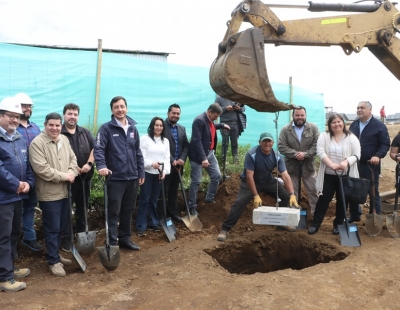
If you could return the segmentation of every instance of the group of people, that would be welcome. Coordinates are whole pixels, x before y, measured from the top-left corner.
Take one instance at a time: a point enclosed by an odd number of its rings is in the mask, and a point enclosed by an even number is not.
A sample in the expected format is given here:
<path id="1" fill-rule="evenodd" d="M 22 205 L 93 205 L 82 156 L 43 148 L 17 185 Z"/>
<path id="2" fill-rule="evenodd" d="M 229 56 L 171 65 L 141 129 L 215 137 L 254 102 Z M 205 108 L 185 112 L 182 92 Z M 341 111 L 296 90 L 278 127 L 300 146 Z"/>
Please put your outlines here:
<path id="1" fill-rule="evenodd" d="M 348 130 L 341 114 L 334 113 L 330 115 L 327 123 L 328 131 L 320 134 L 315 124 L 306 121 L 306 109 L 301 106 L 294 109 L 292 115 L 294 120 L 280 130 L 278 148 L 280 154 L 275 154 L 272 148 L 275 138 L 269 133 L 261 134 L 258 145 L 247 152 L 244 164 L 244 170 L 241 176 L 241 183 L 236 201 L 234 202 L 217 238 L 218 241 L 225 241 L 229 234 L 230 229 L 236 224 L 247 204 L 253 197 L 253 207 L 257 209 L 262 203 L 258 193 L 262 191 L 280 200 L 279 206 L 297 205 L 296 196 L 298 197 L 299 182 L 303 182 L 307 194 L 311 212 L 313 218 L 308 233 L 315 234 L 319 229 L 333 196 L 336 195 L 336 211 L 332 232 L 335 236 L 339 234 L 338 226 L 344 222 L 346 214 L 344 210 L 339 180 L 339 176 L 348 174 L 353 177 L 359 177 L 374 180 L 374 187 L 370 187 L 369 196 L 375 198 L 375 210 L 376 214 L 381 214 L 381 201 L 379 193 L 379 177 L 381 169 L 381 159 L 385 157 L 390 147 L 390 140 L 387 128 L 381 121 L 372 115 L 372 104 L 367 101 L 361 101 L 357 107 L 357 113 L 358 119 L 352 123 Z M 349 223 L 361 221 L 362 210 L 360 204 L 349 204 Z M 399 162 L 400 133 L 392 141 L 390 155 L 393 160 Z M 277 166 L 285 186 L 274 179 L 270 171 Z M 320 160 L 318 172 L 316 170 L 315 161 L 316 155 Z M 278 197 L 276 197 L 276 186 L 278 186 Z M 284 155 L 284 161 L 279 155 Z M 372 172 L 375 178 L 370 178 Z M 370 192 L 375 187 L 375 193 Z M 292 226 L 291 231 L 296 230 Z M 288 203 L 288 194 L 290 198 Z"/>
<path id="2" fill-rule="evenodd" d="M 85 206 L 89 202 L 91 181 L 95 167 L 107 186 L 109 239 L 110 244 L 131 250 L 141 249 L 131 239 L 131 221 L 139 189 L 140 193 L 136 221 L 136 234 L 143 238 L 148 230 L 161 231 L 160 220 L 167 215 L 177 222 L 182 221 L 177 203 L 177 194 L 185 160 L 189 157 L 191 172 L 188 207 L 190 215 L 197 216 L 197 196 L 204 168 L 211 178 L 205 198 L 206 204 L 213 204 L 221 177 L 219 166 L 215 154 L 217 143 L 217 130 L 221 130 L 226 151 L 230 138 L 234 163 L 238 161 L 237 138 L 246 126 L 244 107 L 220 97 L 193 121 L 190 143 L 184 126 L 178 124 L 182 111 L 178 103 L 168 106 L 167 118 L 154 117 L 148 126 L 147 134 L 140 136 L 134 120 L 128 116 L 128 102 L 123 96 L 116 96 L 110 101 L 111 119 L 100 127 L 95 138 L 89 130 L 78 125 L 80 107 L 72 102 L 64 106 L 63 115 L 53 112 L 46 115 L 43 132 L 30 119 L 34 105 L 30 97 L 23 92 L 0 101 L 0 228 L 0 291 L 18 291 L 24 289 L 27 284 L 14 280 L 30 275 L 29 268 L 17 268 L 14 264 L 18 256 L 17 245 L 22 225 L 22 245 L 33 251 L 42 251 L 42 245 L 37 241 L 34 225 L 35 209 L 38 201 L 42 216 L 42 224 L 50 272 L 56 276 L 66 276 L 64 265 L 72 264 L 71 260 L 60 255 L 60 249 L 71 250 L 71 229 L 69 224 L 72 219 L 69 203 L 69 197 L 75 205 L 75 228 L 77 233 L 85 231 Z M 361 102 L 357 109 L 359 118 L 347 131 L 342 116 L 334 113 L 328 120 L 329 131 L 320 135 L 316 126 L 306 120 L 306 108 L 300 107 L 293 110 L 293 121 L 282 129 L 278 143 L 279 153 L 273 150 L 274 137 L 266 131 L 260 135 L 259 145 L 247 151 L 238 195 L 218 236 L 219 242 L 227 239 L 230 230 L 237 222 L 246 206 L 253 198 L 253 207 L 263 205 L 259 193 L 264 192 L 278 199 L 281 207 L 299 206 L 296 198 L 300 178 L 304 183 L 314 217 L 309 233 L 317 232 L 330 201 L 338 190 L 336 170 L 347 171 L 348 165 L 350 175 L 368 177 L 369 169 L 364 169 L 368 160 L 379 168 L 375 171 L 379 175 L 380 159 L 386 155 L 390 142 L 386 127 L 372 117 L 370 102 Z M 360 206 L 350 206 L 350 221 L 360 221 Z M 337 207 L 333 233 L 337 233 L 337 225 L 343 222 L 345 214 Z M 271 171 L 277 167 L 283 182 L 277 182 Z M 400 138 L 396 137 L 391 148 L 398 153 Z M 322 160 L 317 176 L 315 167 L 316 154 Z M 160 200 L 161 182 L 164 182 L 165 201 Z M 215 123 L 225 113 L 235 114 L 223 117 L 227 122 Z M 378 191 L 377 197 L 377 213 L 380 213 L 380 200 Z M 376 192 L 378 188 L 379 177 L 375 177 Z M 164 213 L 163 203 L 167 206 L 167 214 Z"/>

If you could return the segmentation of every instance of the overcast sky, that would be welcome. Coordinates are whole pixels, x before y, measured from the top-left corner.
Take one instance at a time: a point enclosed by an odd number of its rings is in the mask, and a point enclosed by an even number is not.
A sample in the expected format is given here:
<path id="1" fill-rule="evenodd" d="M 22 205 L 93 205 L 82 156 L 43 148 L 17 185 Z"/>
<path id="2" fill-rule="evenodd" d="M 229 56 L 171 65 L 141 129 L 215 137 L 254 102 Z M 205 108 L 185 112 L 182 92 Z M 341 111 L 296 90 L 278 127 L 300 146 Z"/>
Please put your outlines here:
<path id="1" fill-rule="evenodd" d="M 168 58 L 168 62 L 194 66 L 209 67 L 217 54 L 217 46 L 224 36 L 227 22 L 232 11 L 240 1 L 236 0 L 157 0 L 149 1 L 127 0 L 71 0 L 67 1 L 49 0 L 0 0 L 0 42 L 87 47 L 96 48 L 98 39 L 103 39 L 103 48 L 138 50 L 173 53 Z M 340 47 L 303 47 L 266 45 L 266 54 L 267 68 L 270 80 L 276 82 L 288 83 L 290 75 L 294 85 L 324 94 L 325 106 L 332 106 L 336 112 L 356 113 L 357 102 L 368 99 L 373 105 L 373 113 L 378 114 L 381 106 L 385 104 L 387 113 L 400 112 L 400 83 L 366 48 L 359 53 L 346 56 Z M 309 12 L 305 9 L 273 9 L 277 16 L 283 20 L 318 17 L 323 14 Z M 263 3 L 308 4 L 308 1 L 296 0 L 270 0 Z M 313 2 L 334 3 L 352 3 L 345 0 L 338 1 L 322 0 Z M 337 15 L 337 12 L 323 15 Z"/>

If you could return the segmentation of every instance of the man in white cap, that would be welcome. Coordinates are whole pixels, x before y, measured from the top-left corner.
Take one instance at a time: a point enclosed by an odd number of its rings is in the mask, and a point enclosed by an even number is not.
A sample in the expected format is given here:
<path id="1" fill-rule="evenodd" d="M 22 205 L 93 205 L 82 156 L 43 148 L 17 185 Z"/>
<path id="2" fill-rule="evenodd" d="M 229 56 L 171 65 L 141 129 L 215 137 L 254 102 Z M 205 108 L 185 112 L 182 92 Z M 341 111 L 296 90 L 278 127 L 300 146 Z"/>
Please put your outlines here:
<path id="1" fill-rule="evenodd" d="M 274 140 L 272 135 L 267 132 L 260 134 L 259 145 L 252 148 L 246 153 L 243 172 L 241 175 L 241 182 L 238 194 L 236 200 L 233 204 L 227 218 L 223 223 L 221 231 L 217 238 L 218 241 L 225 241 L 229 234 L 229 230 L 237 223 L 248 203 L 253 199 L 253 208 L 257 208 L 263 204 L 258 192 L 263 192 L 275 198 L 280 198 L 279 207 L 288 207 L 292 205 L 299 208 L 291 180 L 286 168 L 283 158 L 273 150 Z M 277 181 L 272 174 L 273 169 L 277 167 L 284 184 L 284 185 Z M 286 230 L 295 231 L 295 227 L 285 227 Z"/>
<path id="2" fill-rule="evenodd" d="M 23 200 L 22 223 L 23 233 L 22 244 L 31 250 L 37 252 L 43 249 L 42 245 L 37 241 L 36 234 L 34 227 L 35 209 L 37 205 L 37 199 L 35 189 L 32 186 L 28 194 L 28 198 Z M 28 148 L 34 138 L 41 133 L 39 126 L 29 120 L 32 115 L 34 105 L 32 100 L 26 93 L 19 93 L 14 96 L 17 102 L 21 104 L 22 113 L 20 118 L 20 122 L 17 128 L 17 130 L 25 139 Z"/>
<path id="3" fill-rule="evenodd" d="M 26 283 L 15 281 L 15 278 L 20 278 L 28 276 L 31 271 L 27 268 L 18 269 L 14 267 L 14 261 L 18 258 L 17 247 L 17 243 L 20 233 L 22 210 L 22 200 L 28 197 L 27 193 L 34 183 L 34 177 L 28 159 L 28 150 L 26 142 L 16 129 L 22 112 L 20 104 L 12 97 L 6 97 L 0 103 L 0 291 L 14 292 L 22 290 L 26 288 Z"/>

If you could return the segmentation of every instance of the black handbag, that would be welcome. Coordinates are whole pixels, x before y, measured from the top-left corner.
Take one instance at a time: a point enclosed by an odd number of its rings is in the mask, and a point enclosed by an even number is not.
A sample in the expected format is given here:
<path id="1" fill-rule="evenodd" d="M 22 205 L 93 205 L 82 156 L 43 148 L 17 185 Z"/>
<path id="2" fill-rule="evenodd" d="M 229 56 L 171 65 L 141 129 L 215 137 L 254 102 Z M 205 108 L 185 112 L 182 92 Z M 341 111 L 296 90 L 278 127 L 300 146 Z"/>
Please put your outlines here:
<path id="1" fill-rule="evenodd" d="M 363 204 L 366 202 L 367 198 L 370 188 L 370 180 L 362 178 L 349 177 L 350 166 L 347 171 L 347 175 L 342 178 L 344 194 L 345 196 L 346 202 L 352 203 Z"/>

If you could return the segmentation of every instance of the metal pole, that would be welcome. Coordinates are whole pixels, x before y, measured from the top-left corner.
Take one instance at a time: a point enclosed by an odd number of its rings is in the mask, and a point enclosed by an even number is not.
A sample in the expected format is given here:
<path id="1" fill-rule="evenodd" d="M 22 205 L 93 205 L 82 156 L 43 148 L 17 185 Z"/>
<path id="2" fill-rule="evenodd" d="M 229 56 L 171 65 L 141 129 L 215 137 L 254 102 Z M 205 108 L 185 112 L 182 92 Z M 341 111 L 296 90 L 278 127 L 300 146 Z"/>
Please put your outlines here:
<path id="1" fill-rule="evenodd" d="M 94 123 L 93 125 L 95 129 L 97 127 L 98 111 L 99 100 L 100 90 L 101 74 L 102 58 L 102 39 L 98 39 L 98 59 L 97 68 L 96 87 L 95 101 L 94 116 Z"/>

